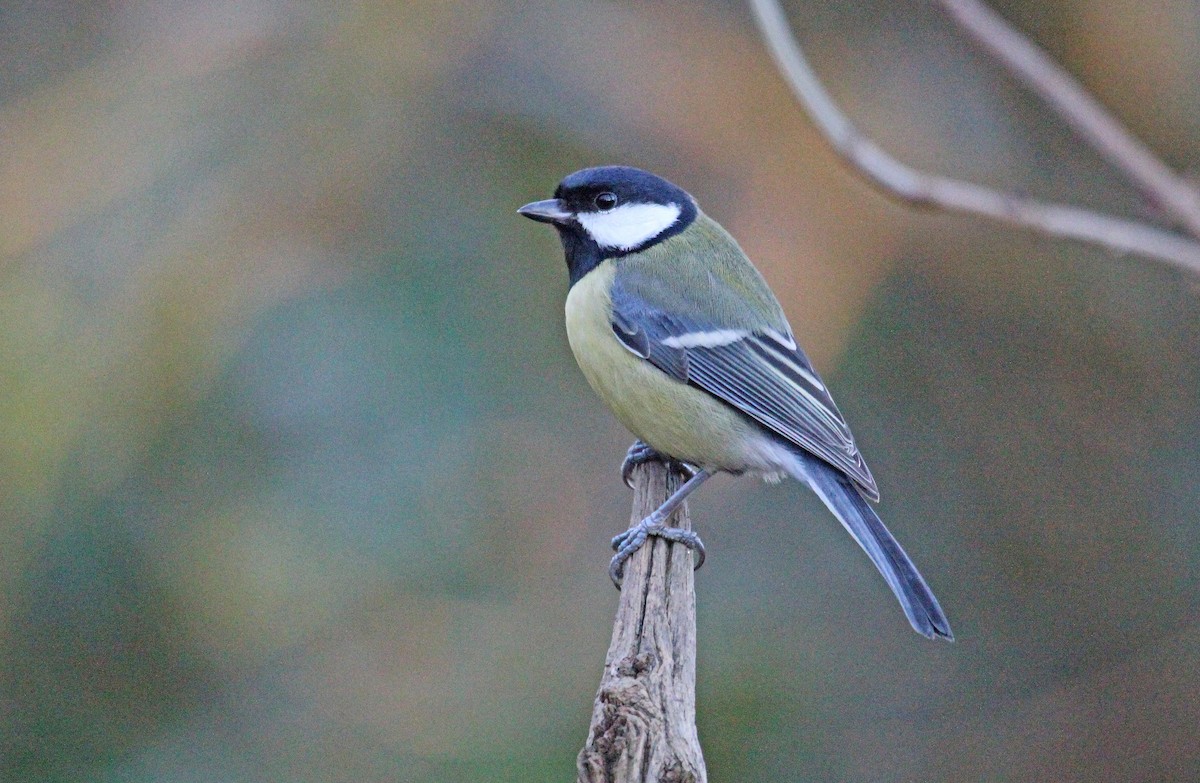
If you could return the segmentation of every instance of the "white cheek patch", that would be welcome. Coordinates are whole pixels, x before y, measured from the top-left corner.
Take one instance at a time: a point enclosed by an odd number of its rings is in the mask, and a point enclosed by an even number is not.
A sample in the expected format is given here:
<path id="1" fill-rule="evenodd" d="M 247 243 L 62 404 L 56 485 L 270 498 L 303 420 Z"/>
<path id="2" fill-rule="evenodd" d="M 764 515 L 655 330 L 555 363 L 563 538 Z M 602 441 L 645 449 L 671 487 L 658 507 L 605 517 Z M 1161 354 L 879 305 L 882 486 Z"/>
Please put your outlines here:
<path id="1" fill-rule="evenodd" d="M 580 213 L 576 216 L 578 221 L 598 245 L 606 249 L 629 250 L 657 236 L 674 224 L 681 214 L 681 208 L 676 204 L 626 203 L 606 212 Z"/>

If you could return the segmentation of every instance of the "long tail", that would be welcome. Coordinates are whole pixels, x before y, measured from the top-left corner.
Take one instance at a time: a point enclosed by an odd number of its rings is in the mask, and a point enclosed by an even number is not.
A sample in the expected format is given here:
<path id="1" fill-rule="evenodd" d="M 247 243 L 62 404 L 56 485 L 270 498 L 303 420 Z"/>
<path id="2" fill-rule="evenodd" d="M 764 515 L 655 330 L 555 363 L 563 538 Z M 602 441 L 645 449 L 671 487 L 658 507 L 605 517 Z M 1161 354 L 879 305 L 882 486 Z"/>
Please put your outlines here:
<path id="1" fill-rule="evenodd" d="M 799 463 L 792 475 L 808 484 L 824 502 L 867 554 L 885 579 L 900 603 L 914 630 L 928 638 L 941 638 L 952 642 L 953 634 L 948 621 L 935 596 L 912 562 L 869 504 L 854 487 L 851 481 L 839 471 L 820 460 L 807 454 L 797 455 Z"/>

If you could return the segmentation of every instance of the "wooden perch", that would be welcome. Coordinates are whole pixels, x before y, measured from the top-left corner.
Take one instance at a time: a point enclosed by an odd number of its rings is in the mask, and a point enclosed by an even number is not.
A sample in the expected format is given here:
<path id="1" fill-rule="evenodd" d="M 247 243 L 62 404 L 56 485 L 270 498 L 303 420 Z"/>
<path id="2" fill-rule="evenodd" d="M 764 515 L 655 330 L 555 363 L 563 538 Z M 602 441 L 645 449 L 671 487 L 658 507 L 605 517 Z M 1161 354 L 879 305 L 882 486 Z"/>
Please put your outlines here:
<path id="1" fill-rule="evenodd" d="M 653 537 L 625 565 L 625 575 L 602 679 L 596 696 L 588 739 L 578 758 L 579 783 L 705 783 L 707 776 L 695 725 L 695 683 L 696 637 L 693 555 L 687 548 Z M 633 524 L 653 512 L 686 478 L 654 461 L 635 468 Z M 668 524 L 690 529 L 686 502 Z"/>

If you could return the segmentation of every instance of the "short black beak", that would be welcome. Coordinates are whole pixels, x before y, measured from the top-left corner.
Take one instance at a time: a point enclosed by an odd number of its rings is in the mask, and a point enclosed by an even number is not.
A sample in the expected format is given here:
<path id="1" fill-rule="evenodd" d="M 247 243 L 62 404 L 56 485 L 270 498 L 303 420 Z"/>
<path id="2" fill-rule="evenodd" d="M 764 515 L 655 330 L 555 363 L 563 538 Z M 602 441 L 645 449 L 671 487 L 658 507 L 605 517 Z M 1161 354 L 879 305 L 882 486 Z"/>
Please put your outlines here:
<path id="1" fill-rule="evenodd" d="M 559 225 L 566 223 L 574 216 L 567 210 L 563 201 L 559 199 L 549 199 L 530 203 L 518 209 L 518 213 L 535 221 Z"/>

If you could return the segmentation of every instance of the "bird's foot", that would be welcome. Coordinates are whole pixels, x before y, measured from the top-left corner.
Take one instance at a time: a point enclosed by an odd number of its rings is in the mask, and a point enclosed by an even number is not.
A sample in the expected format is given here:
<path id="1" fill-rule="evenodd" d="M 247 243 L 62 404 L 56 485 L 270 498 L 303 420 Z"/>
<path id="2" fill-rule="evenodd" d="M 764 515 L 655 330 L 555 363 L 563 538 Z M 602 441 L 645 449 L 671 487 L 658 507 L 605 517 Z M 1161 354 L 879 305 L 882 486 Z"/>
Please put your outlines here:
<path id="1" fill-rule="evenodd" d="M 621 465 L 621 476 L 624 483 L 631 489 L 633 488 L 633 470 L 639 465 L 652 461 L 658 461 L 681 472 L 689 479 L 695 475 L 696 470 L 686 463 L 664 456 L 639 439 L 634 442 L 629 449 Z"/>
<path id="2" fill-rule="evenodd" d="M 646 543 L 647 537 L 656 536 L 672 542 L 679 543 L 697 552 L 699 558 L 694 567 L 698 569 L 703 565 L 706 555 L 705 547 L 699 536 L 693 531 L 677 527 L 669 527 L 664 524 L 666 517 L 656 512 L 612 539 L 612 547 L 616 552 L 610 563 L 609 574 L 615 586 L 619 589 L 622 582 L 625 562 Z"/>

